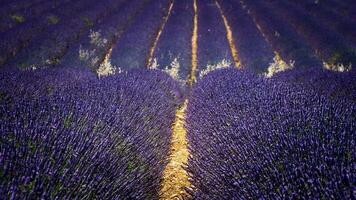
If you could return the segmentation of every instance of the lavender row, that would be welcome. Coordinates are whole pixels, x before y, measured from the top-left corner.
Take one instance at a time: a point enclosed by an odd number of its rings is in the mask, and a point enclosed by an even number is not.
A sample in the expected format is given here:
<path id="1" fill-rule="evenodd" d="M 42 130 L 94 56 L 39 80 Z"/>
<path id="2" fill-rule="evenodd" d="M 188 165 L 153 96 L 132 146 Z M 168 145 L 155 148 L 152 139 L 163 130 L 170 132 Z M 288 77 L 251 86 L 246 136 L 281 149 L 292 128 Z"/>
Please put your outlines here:
<path id="1" fill-rule="evenodd" d="M 74 18 L 73 17 L 67 21 L 52 28 L 48 29 L 32 41 L 27 48 L 23 49 L 13 60 L 11 64 L 15 67 L 20 66 L 28 67 L 33 66 L 37 68 L 45 66 L 58 64 L 71 44 L 78 40 L 80 36 L 101 20 L 105 19 L 105 17 L 111 14 L 116 8 L 122 4 L 123 0 L 119 1 L 115 0 L 107 0 L 96 3 L 94 0 L 88 9 L 86 9 Z"/>
<path id="2" fill-rule="evenodd" d="M 214 0 L 206 0 L 208 1 L 201 0 L 197 0 L 198 16 L 198 50 L 197 54 L 198 62 L 197 72 L 201 71 L 206 70 L 208 65 L 215 65 L 219 63 L 223 60 L 233 63 L 233 59 L 231 54 L 231 50 L 226 35 L 226 30 L 223 19 L 217 6 Z"/>
<path id="3" fill-rule="evenodd" d="M 114 46 L 111 57 L 111 61 L 113 65 L 122 68 L 130 69 L 133 68 L 141 68 L 146 66 L 150 50 L 155 40 L 158 33 L 160 27 L 164 20 L 164 18 L 167 14 L 171 1 L 169 0 L 157 0 L 149 2 L 147 7 L 145 7 L 144 11 L 136 17 L 132 25 L 125 31 L 121 37 Z"/>
<path id="4" fill-rule="evenodd" d="M 347 17 L 351 17 L 349 18 L 353 19 L 354 22 L 356 22 L 356 4 L 353 0 L 352 4 L 350 4 L 349 9 L 346 13 L 347 13 Z"/>
<path id="5" fill-rule="evenodd" d="M 355 18 L 352 18 L 352 16 L 356 16 L 354 15 L 350 15 L 353 13 L 355 14 L 355 10 L 354 9 L 356 5 L 356 3 L 352 0 L 339 1 L 335 0 L 327 0 L 325 1 L 319 1 L 318 4 L 327 7 L 335 12 L 336 12 L 346 17 L 351 17 L 352 20 L 356 20 Z"/>
<path id="6" fill-rule="evenodd" d="M 330 27 L 332 31 L 338 32 L 348 39 L 355 47 L 356 45 L 356 31 L 355 22 L 351 20 L 347 17 L 344 17 L 341 15 L 332 11 L 331 9 L 325 8 L 321 6 L 316 4 L 312 1 L 305 1 L 299 2 L 301 1 L 292 0 L 292 1 L 296 7 L 297 6 L 301 7 L 307 11 L 310 15 L 318 19 L 318 22 L 324 24 L 324 26 Z"/>
<path id="7" fill-rule="evenodd" d="M 309 90 L 287 84 L 266 79 L 258 76 L 234 69 L 225 69 L 210 73 L 193 88 L 187 109 L 187 131 L 191 156 L 188 163 L 188 171 L 191 175 L 191 181 L 193 185 L 192 195 L 193 199 L 353 199 L 355 187 L 355 175 L 353 171 L 355 166 L 356 156 L 355 147 L 356 139 L 354 134 L 356 130 L 354 119 L 356 112 L 355 104 L 342 100 L 332 101 Z"/>
<path id="8" fill-rule="evenodd" d="M 232 30 L 234 40 L 242 67 L 248 69 L 253 70 L 257 72 L 263 72 L 267 71 L 269 64 L 273 62 L 273 56 L 274 58 L 273 50 L 266 40 L 264 38 L 257 28 L 253 20 L 243 8 L 240 2 L 231 0 L 225 1 L 219 1 L 225 14 L 230 26 Z"/>
<path id="9" fill-rule="evenodd" d="M 131 24 L 135 17 L 143 10 L 146 5 L 147 1 L 134 0 L 136 1 L 127 1 L 120 5 L 111 16 L 109 16 L 100 22 L 85 33 L 83 35 L 75 45 L 72 45 L 66 54 L 61 60 L 60 62 L 62 66 L 88 67 L 94 70 L 98 68 L 105 58 L 113 44 L 118 40 L 125 31 L 127 27 Z"/>
<path id="10" fill-rule="evenodd" d="M 33 72 L 11 72 L 1 73 L 1 88 L 0 111 L 1 119 L 0 128 L 1 132 L 0 143 L 0 190 L 1 198 L 10 199 L 158 199 L 158 193 L 163 170 L 167 162 L 171 133 L 171 125 L 174 121 L 176 105 L 180 102 L 175 94 L 179 94 L 176 83 L 167 75 L 158 71 L 138 70 L 99 80 L 92 73 L 75 70 L 68 70 L 50 69 Z"/>
<path id="11" fill-rule="evenodd" d="M 178 1 L 174 1 L 174 4 L 171 15 L 168 20 L 166 25 L 158 42 L 153 57 L 156 58 L 160 68 L 163 69 L 167 68 L 169 69 L 173 68 L 174 60 L 176 59 L 180 66 L 178 74 L 181 79 L 187 80 L 190 73 L 191 59 L 192 55 L 191 48 L 192 50 L 191 43 L 193 28 L 194 11 L 193 6 L 193 2 L 190 0 L 182 0 Z"/>
<path id="12" fill-rule="evenodd" d="M 275 51 L 278 52 L 282 59 L 288 62 L 293 60 L 295 68 L 311 68 L 309 67 L 322 68 L 322 63 L 315 54 L 311 46 L 299 35 L 295 31 L 291 25 L 286 22 L 276 13 L 269 9 L 267 5 L 261 1 L 257 2 L 243 1 L 247 4 L 244 4 L 250 15 L 254 20 L 257 26 L 259 26 L 262 32 L 268 40 Z"/>
<path id="13" fill-rule="evenodd" d="M 48 1 L 44 2 L 40 2 L 30 7 L 19 10 L 3 18 L 1 18 L 0 23 L 0 32 L 3 32 L 8 30 L 16 26 L 17 25 L 29 20 L 33 19 L 41 15 L 47 11 L 51 9 L 55 8 L 65 3 L 65 1 L 58 3 L 54 1 Z"/>
<path id="14" fill-rule="evenodd" d="M 356 81 L 356 71 L 346 72 L 341 73 L 323 69 L 313 68 L 308 69 L 296 69 L 290 70 L 274 75 L 273 79 L 277 81 L 288 82 L 292 84 L 300 85 L 302 87 L 307 89 L 312 90 L 316 93 L 327 97 L 331 99 L 346 99 L 354 102 L 355 104 L 356 98 L 356 85 L 354 84 Z"/>
<path id="15" fill-rule="evenodd" d="M 305 10 L 295 6 L 289 2 L 283 1 L 275 1 L 273 2 L 267 2 L 268 8 L 272 10 L 276 13 L 283 19 L 290 23 L 299 34 L 306 39 L 307 42 L 312 46 L 314 50 L 321 59 L 327 63 L 331 65 L 341 64 L 348 65 L 356 62 L 356 55 L 353 50 L 352 46 L 345 41 L 343 36 L 331 30 L 327 27 L 323 26 L 314 18 L 308 14 L 307 14 Z"/>
<path id="16" fill-rule="evenodd" d="M 339 1 L 335 0 L 328 0 L 324 1 L 320 1 L 316 3 L 318 4 L 321 7 L 331 11 L 332 12 L 344 17 L 345 17 L 352 21 L 355 21 L 356 19 L 352 17 L 352 14 L 356 12 L 352 9 L 354 9 L 356 5 L 356 3 L 352 0 Z M 307 0 L 309 1 L 311 0 Z M 315 3 L 317 2 L 313 2 Z"/>
<path id="17" fill-rule="evenodd" d="M 34 0 L 30 1 L 26 0 L 17 0 L 15 1 L 11 0 L 4 0 L 0 6 L 0 18 L 6 17 L 5 16 L 22 9 L 27 8 L 42 2 L 46 0 Z"/>
<path id="18" fill-rule="evenodd" d="M 32 20 L 23 23 L 4 33 L 1 33 L 0 42 L 0 66 L 4 65 L 8 61 L 12 58 L 21 50 L 27 46 L 33 38 L 38 37 L 42 32 L 65 22 L 72 17 L 77 15 L 77 14 L 91 3 L 90 1 L 80 0 L 73 3 L 69 0 L 64 0 L 66 3 L 56 8 L 52 9 L 45 13 L 39 16 Z M 55 21 L 49 20 L 52 18 L 58 19 L 60 21 L 54 20 Z M 85 18 L 82 19 L 85 20 Z"/>

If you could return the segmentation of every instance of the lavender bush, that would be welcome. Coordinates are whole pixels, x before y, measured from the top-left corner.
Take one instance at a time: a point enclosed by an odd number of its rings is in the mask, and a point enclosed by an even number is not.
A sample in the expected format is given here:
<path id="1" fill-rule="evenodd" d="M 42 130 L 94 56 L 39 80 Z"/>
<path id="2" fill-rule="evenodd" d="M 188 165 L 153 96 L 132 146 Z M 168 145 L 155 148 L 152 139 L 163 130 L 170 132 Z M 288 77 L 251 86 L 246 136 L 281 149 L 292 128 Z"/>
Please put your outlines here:
<path id="1" fill-rule="evenodd" d="M 273 78 L 274 80 L 283 82 L 287 82 L 301 86 L 301 87 L 313 90 L 314 92 L 327 97 L 331 99 L 341 99 L 353 101 L 355 104 L 356 100 L 356 85 L 354 84 L 356 81 L 356 72 L 355 70 L 348 72 L 337 72 L 315 68 L 311 68 L 309 69 L 296 69 L 277 74 Z"/>
<path id="2" fill-rule="evenodd" d="M 157 199 L 161 176 L 167 160 L 171 135 L 171 125 L 174 120 L 176 107 L 181 101 L 181 94 L 177 85 L 167 74 L 157 71 L 137 70 L 98 80 L 91 72 L 67 69 L 49 69 L 30 72 L 7 71 L 0 73 L 1 80 L 0 93 L 0 190 L 1 198 L 22 199 Z"/>
<path id="3" fill-rule="evenodd" d="M 210 73 L 193 87 L 187 110 L 187 130 L 191 156 L 188 164 L 188 168 L 194 188 L 191 192 L 193 199 L 350 199 L 355 198 L 355 176 L 354 172 L 356 160 L 355 145 L 356 139 L 354 134 L 356 130 L 355 118 L 356 110 L 355 104 L 343 99 L 331 101 L 327 98 L 304 88 L 260 77 L 234 69 L 225 69 Z"/>

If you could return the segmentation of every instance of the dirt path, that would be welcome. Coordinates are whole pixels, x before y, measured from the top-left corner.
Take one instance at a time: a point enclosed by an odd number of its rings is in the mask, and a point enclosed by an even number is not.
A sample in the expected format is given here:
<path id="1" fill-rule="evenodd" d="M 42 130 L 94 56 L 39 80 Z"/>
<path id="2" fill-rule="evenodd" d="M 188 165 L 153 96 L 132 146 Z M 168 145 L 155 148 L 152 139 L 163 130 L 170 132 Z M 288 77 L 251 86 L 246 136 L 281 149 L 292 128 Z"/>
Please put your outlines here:
<path id="1" fill-rule="evenodd" d="M 185 188 L 190 186 L 189 178 L 187 173 L 183 167 L 188 161 L 189 154 L 187 146 L 186 131 L 184 127 L 185 119 L 185 112 L 187 104 L 187 99 L 182 107 L 178 108 L 176 114 L 176 118 L 173 127 L 173 135 L 171 145 L 171 150 L 170 161 L 166 167 L 164 173 L 162 186 L 160 194 L 160 199 L 168 200 L 169 199 L 182 199 L 182 197 L 186 195 Z"/>

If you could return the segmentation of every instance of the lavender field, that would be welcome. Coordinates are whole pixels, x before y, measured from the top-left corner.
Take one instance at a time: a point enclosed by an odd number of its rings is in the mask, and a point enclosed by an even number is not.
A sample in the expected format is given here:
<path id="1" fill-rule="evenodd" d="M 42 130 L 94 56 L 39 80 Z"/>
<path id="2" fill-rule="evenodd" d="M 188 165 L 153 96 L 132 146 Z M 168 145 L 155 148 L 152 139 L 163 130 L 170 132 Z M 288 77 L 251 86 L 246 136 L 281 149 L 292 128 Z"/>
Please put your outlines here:
<path id="1" fill-rule="evenodd" d="M 1 0 L 0 5 L 0 200 L 65 199 L 99 199 L 226 200 L 264 199 L 279 200 L 289 199 L 356 200 L 356 1 L 352 0 L 103 0 Z"/>

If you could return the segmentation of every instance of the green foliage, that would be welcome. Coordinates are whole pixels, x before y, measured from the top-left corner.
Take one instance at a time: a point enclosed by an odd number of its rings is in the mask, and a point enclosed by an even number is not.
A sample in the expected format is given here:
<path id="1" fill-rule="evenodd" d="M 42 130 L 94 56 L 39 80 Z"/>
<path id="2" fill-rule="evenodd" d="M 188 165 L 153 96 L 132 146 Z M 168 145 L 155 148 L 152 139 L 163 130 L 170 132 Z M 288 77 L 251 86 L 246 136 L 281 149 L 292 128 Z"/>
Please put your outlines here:
<path id="1" fill-rule="evenodd" d="M 71 113 L 65 117 L 63 121 L 65 129 L 66 128 L 70 128 L 72 124 L 73 120 L 73 114 Z"/>
<path id="2" fill-rule="evenodd" d="M 51 15 L 47 17 L 47 19 L 49 23 L 50 24 L 54 25 L 58 23 L 60 20 L 57 16 L 53 15 Z"/>
<path id="3" fill-rule="evenodd" d="M 95 24 L 87 17 L 82 17 L 82 19 L 87 27 L 91 27 Z"/>
<path id="4" fill-rule="evenodd" d="M 11 16 L 11 19 L 17 23 L 22 23 L 26 20 L 25 19 L 22 15 L 16 14 L 15 14 Z"/>
<path id="5" fill-rule="evenodd" d="M 30 153 L 33 153 L 31 154 L 35 153 L 37 145 L 35 145 L 37 144 L 32 141 L 29 141 L 28 143 L 28 147 L 30 151 Z"/>
<path id="6" fill-rule="evenodd" d="M 26 184 L 24 184 L 19 186 L 20 190 L 24 193 L 29 193 L 33 191 L 35 184 L 35 180 L 34 180 Z"/>
<path id="7" fill-rule="evenodd" d="M 327 63 L 332 64 L 337 64 L 339 59 L 340 59 L 341 55 L 340 53 L 335 52 L 327 61 Z"/>
<path id="8" fill-rule="evenodd" d="M 104 129 L 107 124 L 103 121 L 99 119 L 94 125 L 93 130 L 94 133 L 97 133 Z"/>
<path id="9" fill-rule="evenodd" d="M 52 197 L 54 197 L 58 194 L 60 194 L 58 193 L 62 190 L 63 186 L 61 182 L 56 182 L 55 186 L 53 188 L 50 193 Z"/>
<path id="10" fill-rule="evenodd" d="M 46 87 L 46 91 L 48 95 L 51 95 L 54 91 L 54 87 L 50 85 Z"/>
<path id="11" fill-rule="evenodd" d="M 132 172 L 136 167 L 135 163 L 134 162 L 130 160 L 130 161 L 127 162 L 127 167 L 129 172 Z"/>
<path id="12" fill-rule="evenodd" d="M 28 69 L 30 65 L 28 61 L 29 60 L 24 60 L 26 61 L 20 61 L 20 63 L 18 65 L 19 69 L 25 70 L 23 69 Z"/>
<path id="13" fill-rule="evenodd" d="M 0 91 L 0 103 L 9 104 L 11 103 L 11 97 L 4 92 Z"/>

